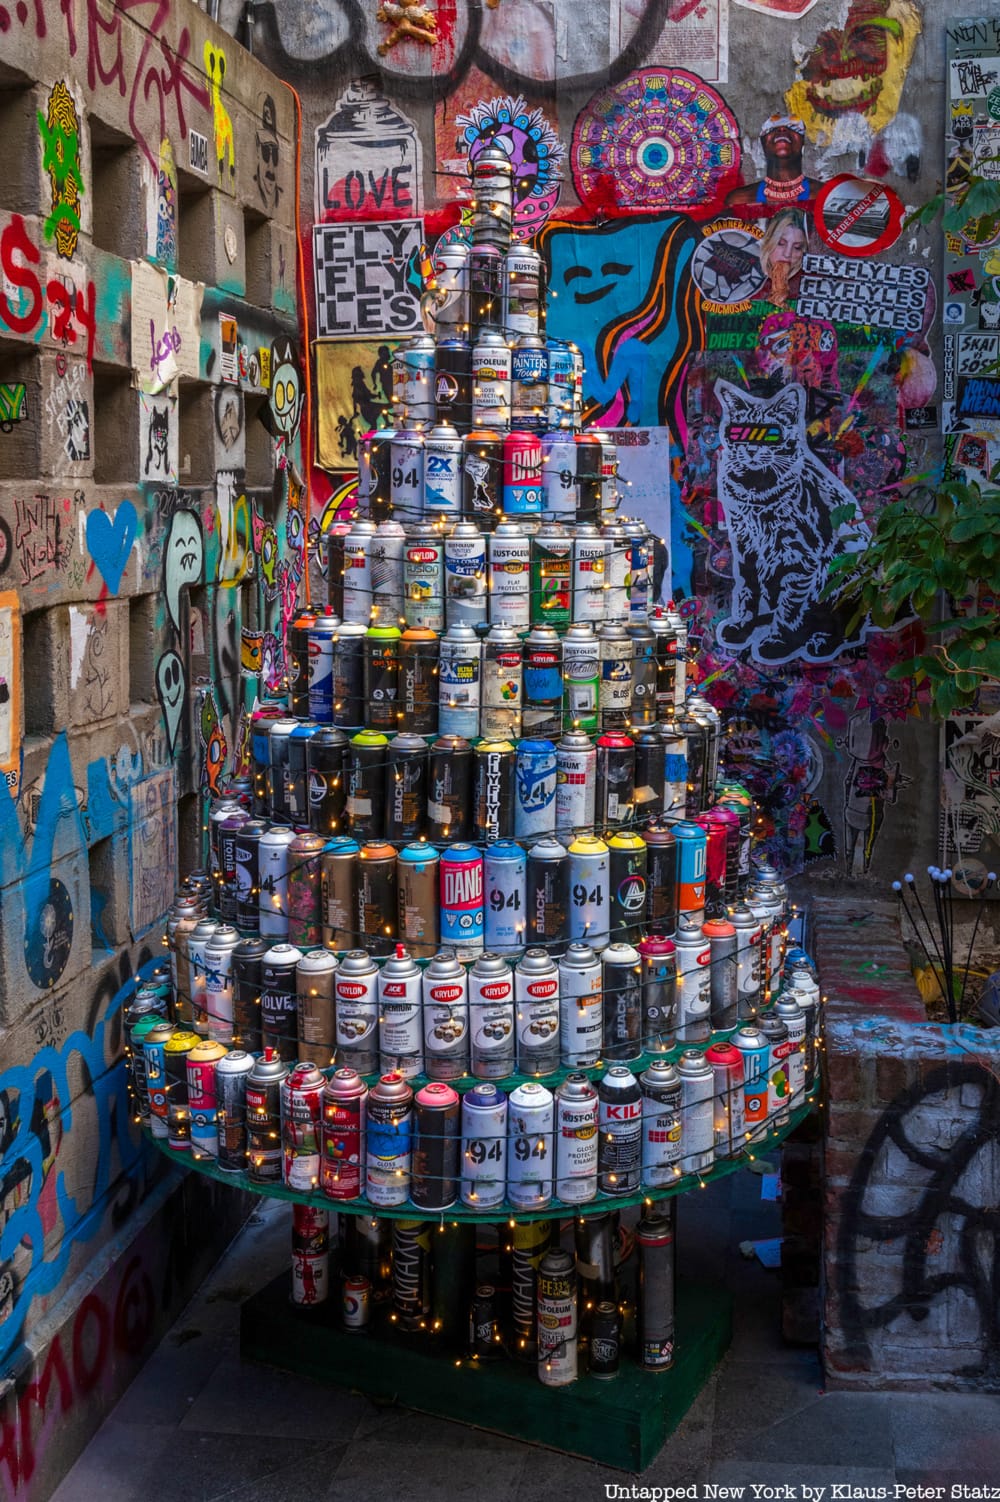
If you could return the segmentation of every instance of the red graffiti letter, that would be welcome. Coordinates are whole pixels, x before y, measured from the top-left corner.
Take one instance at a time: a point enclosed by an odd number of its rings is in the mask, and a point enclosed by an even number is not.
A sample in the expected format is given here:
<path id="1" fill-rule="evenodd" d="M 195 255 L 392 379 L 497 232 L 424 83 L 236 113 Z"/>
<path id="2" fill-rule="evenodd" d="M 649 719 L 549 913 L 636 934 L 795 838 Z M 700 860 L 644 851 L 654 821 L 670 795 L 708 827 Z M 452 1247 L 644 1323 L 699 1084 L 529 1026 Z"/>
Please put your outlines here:
<path id="1" fill-rule="evenodd" d="M 5 278 L 28 293 L 30 300 L 28 311 L 22 314 L 15 311 L 5 290 L 0 291 L 0 318 L 15 333 L 28 334 L 36 327 L 42 312 L 42 295 L 40 282 L 33 272 L 14 258 L 18 253 L 30 266 L 40 263 L 40 253 L 28 237 L 22 216 L 15 214 L 0 236 L 0 267 Z"/>

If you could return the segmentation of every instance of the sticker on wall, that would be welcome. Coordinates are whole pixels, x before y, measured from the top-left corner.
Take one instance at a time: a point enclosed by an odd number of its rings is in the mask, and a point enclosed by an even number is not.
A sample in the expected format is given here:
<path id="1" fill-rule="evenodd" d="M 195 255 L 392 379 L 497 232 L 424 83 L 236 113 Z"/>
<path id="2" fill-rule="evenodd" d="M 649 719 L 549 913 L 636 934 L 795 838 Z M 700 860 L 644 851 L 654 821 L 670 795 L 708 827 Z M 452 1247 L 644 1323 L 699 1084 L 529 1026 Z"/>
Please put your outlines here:
<path id="1" fill-rule="evenodd" d="M 760 128 L 756 155 L 763 158 L 763 176 L 760 181 L 735 188 L 727 196 L 727 207 L 738 208 L 741 218 L 769 217 L 780 210 L 807 204 L 820 184 L 805 175 L 803 161 L 806 126 L 798 117 L 778 112 L 768 117 Z"/>
<path id="2" fill-rule="evenodd" d="M 318 424 L 317 429 L 317 462 L 325 469 L 340 471 L 358 462 L 360 437 L 366 432 L 390 425 L 392 389 L 392 357 L 396 347 L 396 341 L 367 343 L 317 343 L 313 346 L 316 366 Z"/>
<path id="3" fill-rule="evenodd" d="M 74 255 L 81 227 L 81 197 L 84 192 L 80 155 L 80 126 L 76 105 L 65 83 L 58 80 L 49 94 L 46 113 L 38 112 L 38 122 L 42 144 L 42 169 L 49 179 L 51 208 L 44 225 L 45 240 L 54 242 L 58 256 L 69 259 Z"/>
<path id="4" fill-rule="evenodd" d="M 921 14 L 915 0 L 851 0 L 842 24 L 822 30 L 799 68 L 799 77 L 785 95 L 787 108 L 804 120 L 810 141 L 833 145 L 840 150 L 864 146 L 895 117 L 913 54 L 922 28 Z"/>
<path id="5" fill-rule="evenodd" d="M 316 331 L 320 337 L 391 336 L 398 338 L 421 331 L 419 275 L 414 281 L 413 267 L 423 242 L 423 228 L 420 219 L 378 223 L 319 224 L 314 227 Z"/>
<path id="6" fill-rule="evenodd" d="M 818 0 L 735 0 L 736 3 L 759 14 L 793 20 L 798 19 L 807 14 L 816 4 Z"/>
<path id="7" fill-rule="evenodd" d="M 648 66 L 687 68 L 709 83 L 726 83 L 728 75 L 728 37 L 729 25 L 728 0 L 695 0 L 668 0 L 662 8 L 663 22 L 658 36 L 643 56 Z M 615 59 L 626 48 L 649 11 L 649 0 L 618 0 L 610 9 L 610 56 Z"/>
<path id="8" fill-rule="evenodd" d="M 177 485 L 178 429 L 176 399 L 165 393 L 159 396 L 140 395 L 140 479 L 142 483 Z"/>
<path id="9" fill-rule="evenodd" d="M 560 192 L 560 168 L 565 152 L 555 129 L 540 108 L 529 108 L 523 97 L 497 96 L 477 104 L 455 117 L 460 159 L 465 161 L 467 173 L 478 156 L 489 147 L 500 148 L 512 163 L 514 196 L 513 233 L 515 239 L 528 239 L 539 229 L 555 208 Z"/>
<path id="10" fill-rule="evenodd" d="M 904 215 L 903 205 L 897 194 L 885 185 L 858 178 L 849 174 L 841 174 L 824 184 L 816 196 L 813 213 L 817 234 L 827 247 L 849 258 L 861 258 L 878 254 L 890 248 L 900 236 Z"/>
<path id="11" fill-rule="evenodd" d="M 706 225 L 704 239 L 692 256 L 691 273 L 703 296 L 705 311 L 723 313 L 749 310 L 750 302 L 766 281 L 766 274 L 761 265 L 759 247 L 762 231 L 737 219 L 720 219 Z"/>
<path id="12" fill-rule="evenodd" d="M 170 620 L 176 632 L 181 634 L 181 618 L 180 595 L 182 590 L 201 583 L 204 561 L 204 546 L 200 520 L 196 512 L 186 508 L 180 508 L 171 515 L 164 544 L 164 595 Z"/>
<path id="13" fill-rule="evenodd" d="M 168 136 L 161 140 L 156 169 L 152 176 L 152 189 L 147 196 L 147 254 L 166 266 L 168 270 L 174 270 L 177 256 L 177 217 L 178 189 L 177 172 L 172 145 Z"/>
<path id="14" fill-rule="evenodd" d="M 421 142 L 414 123 L 378 91 L 378 79 L 354 79 L 336 103 L 330 117 L 316 128 L 315 221 L 343 219 L 407 219 L 420 216 L 423 207 Z"/>
<path id="15" fill-rule="evenodd" d="M 892 264 L 874 261 L 862 264 L 838 256 L 806 254 L 803 258 L 803 271 L 797 304 L 798 314 L 805 316 L 915 334 L 923 332 L 930 275 L 924 266 Z"/>
<path id="16" fill-rule="evenodd" d="M 19 786 L 21 758 L 20 728 L 21 704 L 20 608 L 16 591 L 5 591 L 0 594 L 0 773 L 9 795 L 16 800 Z"/>
<path id="17" fill-rule="evenodd" d="M 304 398 L 302 376 L 296 352 L 290 341 L 284 340 L 272 345 L 270 365 L 271 375 L 269 399 L 273 433 L 284 441 L 286 446 L 292 442 L 297 431 Z"/>
<path id="18" fill-rule="evenodd" d="M 177 356 L 183 342 L 168 300 L 168 280 L 166 272 L 143 261 L 132 262 L 131 281 L 131 346 L 134 384 L 140 392 L 157 394 L 172 386 L 179 373 Z"/>
<path id="19" fill-rule="evenodd" d="M 238 385 L 240 379 L 239 358 L 239 333 L 237 320 L 233 315 L 219 314 L 220 345 L 220 372 L 222 381 Z"/>
<path id="20" fill-rule="evenodd" d="M 606 209 L 611 205 L 629 213 L 652 214 L 668 209 L 691 210 L 720 201 L 734 185 L 742 159 L 737 121 L 719 94 L 699 78 L 683 69 L 664 70 L 644 69 L 597 94 L 581 112 L 574 127 L 571 149 L 571 168 L 576 191 L 583 204 Z"/>
<path id="21" fill-rule="evenodd" d="M 245 421 L 243 392 L 238 388 L 221 384 L 214 389 L 214 420 L 219 449 L 221 453 L 220 467 L 244 468 L 245 459 Z"/>
<path id="22" fill-rule="evenodd" d="M 29 908 L 24 940 L 25 963 L 30 978 L 39 989 L 50 989 L 57 983 L 66 967 L 72 948 L 74 928 L 74 913 L 70 894 L 63 882 L 57 878 L 50 878 L 46 897 L 35 909 L 32 903 Z"/>
<path id="23" fill-rule="evenodd" d="M 255 135 L 256 164 L 254 178 L 261 206 L 268 215 L 277 213 L 283 189 L 279 176 L 281 156 L 277 125 L 277 110 L 274 97 L 268 92 L 258 96 L 258 112 Z"/>
<path id="24" fill-rule="evenodd" d="M 1000 755 L 1000 729 L 994 716 L 961 712 L 949 716 L 942 725 L 941 844 L 942 863 L 953 867 L 959 860 L 968 869 L 976 861 L 982 862 L 985 870 L 996 870 L 1000 856 L 1000 800 L 995 771 Z"/>

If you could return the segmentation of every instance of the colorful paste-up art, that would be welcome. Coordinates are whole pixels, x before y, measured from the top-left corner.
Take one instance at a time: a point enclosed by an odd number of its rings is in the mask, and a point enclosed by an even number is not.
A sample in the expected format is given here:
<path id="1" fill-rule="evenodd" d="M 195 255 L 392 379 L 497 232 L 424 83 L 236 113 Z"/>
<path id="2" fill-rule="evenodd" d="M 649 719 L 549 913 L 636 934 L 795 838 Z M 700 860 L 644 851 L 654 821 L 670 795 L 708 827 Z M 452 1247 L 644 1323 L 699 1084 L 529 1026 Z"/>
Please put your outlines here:
<path id="1" fill-rule="evenodd" d="M 685 67 L 708 83 L 725 83 L 728 76 L 728 39 L 729 23 L 728 0 L 666 0 L 662 28 L 643 58 L 646 64 L 658 67 Z M 611 9 L 610 22 L 611 56 L 619 55 L 629 43 L 648 9 L 647 0 L 620 0 Z"/>
<path id="2" fill-rule="evenodd" d="M 295 350 L 290 341 L 286 339 L 271 346 L 270 371 L 271 375 L 269 399 L 273 433 L 287 448 L 293 442 L 298 428 L 304 397 L 302 376 Z"/>
<path id="3" fill-rule="evenodd" d="M 740 137 L 736 120 L 720 95 L 695 75 L 681 69 L 643 69 L 595 95 L 576 120 L 569 154 L 574 184 L 581 204 L 607 213 L 654 214 L 670 209 L 704 213 L 721 203 L 737 182 L 741 158 Z"/>
<path id="4" fill-rule="evenodd" d="M 422 0 L 383 0 L 376 13 L 376 19 L 387 29 L 376 49 L 378 56 L 383 57 L 402 41 L 411 40 L 431 48 L 438 42 L 437 16 Z"/>
<path id="5" fill-rule="evenodd" d="M 670 548 L 671 515 L 669 481 L 671 448 L 669 434 L 665 428 L 624 428 L 607 430 L 607 436 L 616 445 L 618 457 L 618 485 L 623 496 L 622 510 L 631 517 L 641 519 L 649 528 L 653 538 L 652 599 L 654 603 L 667 603 L 672 597 L 672 582 Z"/>
<path id="6" fill-rule="evenodd" d="M 522 97 L 500 96 L 474 105 L 465 112 L 457 115 L 454 122 L 457 133 L 457 158 L 468 173 L 478 156 L 489 147 L 500 148 L 512 163 L 514 189 L 513 238 L 523 240 L 532 237 L 553 212 L 560 194 L 560 168 L 565 152 L 553 126 L 540 108 L 529 108 Z"/>
<path id="7" fill-rule="evenodd" d="M 995 225 L 984 218 L 970 219 L 958 233 L 945 233 L 944 258 L 942 427 L 945 435 L 956 435 L 949 446 L 951 466 L 972 481 L 990 475 L 1000 458 L 1000 379 L 997 362 L 1000 357 L 1000 251 L 992 249 L 1000 235 L 1000 220 Z M 967 188 L 970 175 L 996 177 L 996 164 L 986 166 L 982 157 L 1000 152 L 1000 27 L 995 22 L 951 22 L 947 28 L 946 190 L 953 206 Z"/>
<path id="8" fill-rule="evenodd" d="M 822 30 L 799 68 L 799 76 L 784 97 L 789 111 L 803 120 L 810 141 L 841 151 L 866 145 L 895 118 L 922 24 L 921 13 L 914 0 L 850 0 L 839 25 Z"/>
<path id="9" fill-rule="evenodd" d="M 705 225 L 703 241 L 694 252 L 691 267 L 692 275 L 703 297 L 703 311 L 723 314 L 733 311 L 748 311 L 752 299 L 758 295 L 767 280 L 767 274 L 761 265 L 760 242 L 763 232 L 758 226 L 747 224 L 737 218 L 722 218 Z"/>
<path id="10" fill-rule="evenodd" d="M 962 864 L 966 882 L 973 885 L 977 874 L 984 881 L 988 870 L 996 870 L 1000 861 L 1000 792 L 997 781 L 997 768 L 1000 763 L 1000 716 L 959 712 L 948 717 L 942 727 L 942 795 L 940 841 L 942 864 L 951 867 Z"/>
<path id="11" fill-rule="evenodd" d="M 818 236 L 829 249 L 852 259 L 866 258 L 884 252 L 896 242 L 901 232 L 904 215 L 903 205 L 897 194 L 885 185 L 858 178 L 849 174 L 841 174 L 822 186 L 816 197 L 814 208 L 814 221 Z"/>
<path id="12" fill-rule="evenodd" d="M 178 441 L 177 401 L 164 392 L 161 396 L 140 395 L 140 482 L 145 483 L 175 485 L 177 481 Z"/>
<path id="13" fill-rule="evenodd" d="M 37 113 L 43 148 L 42 170 L 48 175 L 51 195 L 51 209 L 43 227 L 46 241 L 53 241 L 58 255 L 69 260 L 74 255 L 81 226 L 81 197 L 84 191 L 80 157 L 80 131 L 79 118 L 74 100 L 64 81 L 59 81 L 53 87 L 48 99 L 46 114 Z"/>
<path id="14" fill-rule="evenodd" d="M 693 256 L 703 237 L 688 217 L 672 215 L 592 226 L 548 223 L 539 235 L 538 245 L 548 264 L 549 305 L 547 326 L 548 336 L 576 343 L 584 359 L 584 419 L 605 426 L 667 427 L 678 450 L 684 447 L 684 379 L 690 354 L 703 346 L 704 332 L 699 293 L 690 273 Z"/>
<path id="15" fill-rule="evenodd" d="M 156 191 L 151 198 L 149 221 L 147 227 L 147 247 L 150 254 L 172 271 L 176 267 L 177 251 L 177 223 L 178 189 L 177 170 L 170 138 L 164 137 L 160 145 L 158 165 L 156 175 Z"/>
<path id="16" fill-rule="evenodd" d="M 391 425 L 392 377 L 392 358 L 396 345 L 395 341 L 367 343 L 316 343 L 313 347 L 316 365 L 318 427 L 317 432 L 317 462 L 326 469 L 336 471 L 358 462 L 360 437 L 366 432 Z"/>
<path id="17" fill-rule="evenodd" d="M 337 101 L 328 119 L 316 128 L 315 213 L 316 223 L 341 219 L 369 219 L 390 220 L 411 219 L 422 214 L 423 203 L 421 142 L 414 123 L 378 91 L 376 80 L 354 79 Z"/>
<path id="18" fill-rule="evenodd" d="M 763 161 L 763 176 L 760 181 L 735 187 L 727 196 L 727 206 L 732 208 L 743 218 L 769 217 L 782 209 L 792 207 L 803 208 L 813 197 L 820 184 L 805 175 L 803 164 L 805 124 L 798 116 L 777 113 L 765 120 L 759 133 L 757 157 Z"/>
<path id="19" fill-rule="evenodd" d="M 422 285 L 413 273 L 424 241 L 422 221 L 405 219 L 396 221 L 316 224 L 313 229 L 317 335 L 325 338 L 390 337 L 400 338 L 422 330 L 420 299 Z"/>

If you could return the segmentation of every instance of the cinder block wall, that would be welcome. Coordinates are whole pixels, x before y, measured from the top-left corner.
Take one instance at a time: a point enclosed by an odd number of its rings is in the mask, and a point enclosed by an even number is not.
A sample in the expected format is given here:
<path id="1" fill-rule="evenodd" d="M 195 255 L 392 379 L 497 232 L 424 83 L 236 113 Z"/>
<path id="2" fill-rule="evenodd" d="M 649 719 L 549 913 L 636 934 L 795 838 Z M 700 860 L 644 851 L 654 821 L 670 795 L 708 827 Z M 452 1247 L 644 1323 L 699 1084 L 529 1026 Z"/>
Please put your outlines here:
<path id="1" fill-rule="evenodd" d="M 198 1180 L 184 1190 L 200 1231 L 182 1259 L 170 1254 L 178 1174 L 144 1145 L 130 1116 L 121 1061 L 122 1020 L 135 977 L 162 955 L 163 921 L 180 871 L 199 865 L 208 793 L 241 765 L 247 709 L 261 688 L 258 667 L 265 656 L 272 683 L 283 675 L 281 635 L 302 571 L 297 423 L 273 426 L 269 401 L 271 359 L 289 359 L 297 381 L 294 203 L 295 123 L 290 93 L 187 0 L 139 10 L 44 1 L 5 9 L 0 83 L 0 778 L 0 1490 L 19 1499 L 47 1496 L 197 1277 L 227 1241 L 245 1207 L 237 1195 L 206 1196 Z M 274 567 L 264 579 L 254 559 L 268 528 L 278 544 Z"/>
<path id="2" fill-rule="evenodd" d="M 1000 1388 L 1000 1357 L 995 1296 L 996 1206 L 1000 1198 L 1000 1152 L 998 1148 L 1000 1044 L 994 1034 L 972 1026 L 943 1027 L 928 1022 L 903 949 L 892 903 L 851 906 L 826 899 L 817 903 L 815 950 L 827 996 L 826 1048 L 829 1094 L 825 1153 L 824 1354 L 828 1383 L 841 1387 L 952 1387 L 994 1391 Z"/>

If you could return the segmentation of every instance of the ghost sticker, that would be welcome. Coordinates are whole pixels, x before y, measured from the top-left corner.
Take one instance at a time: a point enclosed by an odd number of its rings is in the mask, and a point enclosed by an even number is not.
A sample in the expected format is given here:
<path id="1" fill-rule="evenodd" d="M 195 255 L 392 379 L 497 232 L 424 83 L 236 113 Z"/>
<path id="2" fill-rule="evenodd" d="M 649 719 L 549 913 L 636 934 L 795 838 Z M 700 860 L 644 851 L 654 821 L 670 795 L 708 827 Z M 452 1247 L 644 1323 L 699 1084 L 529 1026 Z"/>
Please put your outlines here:
<path id="1" fill-rule="evenodd" d="M 204 560 L 201 524 L 195 512 L 181 508 L 171 516 L 165 545 L 164 586 L 168 612 L 175 629 L 180 632 L 179 598 L 182 588 L 200 582 Z"/>
<path id="2" fill-rule="evenodd" d="M 291 443 L 297 430 L 303 402 L 301 375 L 293 347 L 288 340 L 272 345 L 271 366 L 270 407 L 275 435 L 283 439 L 287 445 Z"/>
<path id="3" fill-rule="evenodd" d="M 175 651 L 169 650 L 160 658 L 156 671 L 156 685 L 165 724 L 169 754 L 173 755 L 185 699 L 186 690 L 185 671 L 182 661 Z"/>

